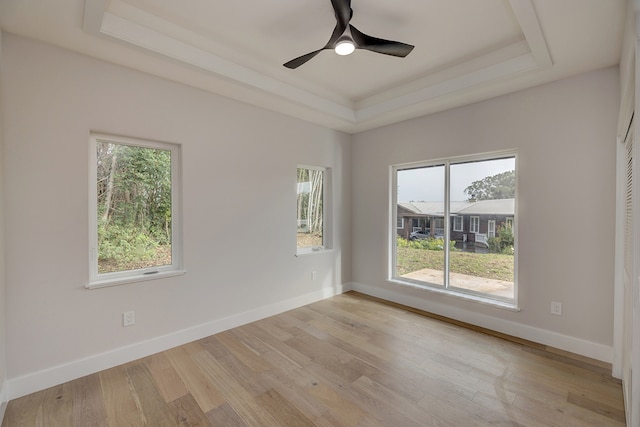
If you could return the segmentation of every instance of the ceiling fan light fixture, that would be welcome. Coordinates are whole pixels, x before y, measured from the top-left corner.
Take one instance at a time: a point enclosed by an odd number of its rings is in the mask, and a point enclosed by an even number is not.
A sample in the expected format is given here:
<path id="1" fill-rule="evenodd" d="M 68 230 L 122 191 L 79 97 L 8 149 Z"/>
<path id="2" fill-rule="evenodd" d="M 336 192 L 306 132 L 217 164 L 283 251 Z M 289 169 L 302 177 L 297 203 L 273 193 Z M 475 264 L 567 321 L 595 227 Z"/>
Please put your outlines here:
<path id="1" fill-rule="evenodd" d="M 346 39 L 337 43 L 337 44 L 334 50 L 339 55 L 344 56 L 349 55 L 355 51 L 355 47 L 354 42 L 348 39 Z"/>
<path id="2" fill-rule="evenodd" d="M 405 43 L 377 38 L 373 37 L 361 32 L 350 23 L 353 13 L 351 6 L 351 0 L 331 0 L 336 19 L 336 24 L 330 39 L 324 46 L 319 49 L 293 59 L 284 64 L 285 68 L 295 69 L 317 56 L 321 52 L 325 50 L 333 50 L 339 55 L 348 55 L 352 53 L 357 49 L 367 50 L 372 52 L 404 58 L 411 52 L 414 46 Z"/>

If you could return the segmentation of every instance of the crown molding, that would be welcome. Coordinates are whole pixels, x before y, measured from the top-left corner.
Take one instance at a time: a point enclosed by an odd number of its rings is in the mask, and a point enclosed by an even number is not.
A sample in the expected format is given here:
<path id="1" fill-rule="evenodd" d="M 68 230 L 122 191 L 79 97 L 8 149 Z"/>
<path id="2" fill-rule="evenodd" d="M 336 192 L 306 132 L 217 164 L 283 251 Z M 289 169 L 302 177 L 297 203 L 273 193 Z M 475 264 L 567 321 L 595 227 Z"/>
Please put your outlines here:
<path id="1" fill-rule="evenodd" d="M 524 39 L 452 66 L 429 73 L 411 83 L 392 88 L 356 102 L 337 102 L 341 95 L 336 93 L 332 100 L 328 98 L 233 62 L 203 48 L 147 27 L 108 10 L 109 4 L 108 0 L 85 0 L 83 28 L 87 33 L 117 41 L 144 51 L 165 57 L 196 68 L 225 81 L 251 89 L 262 99 L 254 104 L 264 106 L 264 94 L 277 98 L 280 103 L 278 111 L 300 118 L 300 107 L 304 107 L 305 113 L 304 119 L 325 124 L 329 122 L 340 123 L 339 129 L 348 132 L 374 127 L 378 121 L 387 123 L 390 116 L 403 120 L 398 111 L 422 109 L 429 112 L 429 103 L 441 103 L 448 97 L 454 98 L 483 85 L 518 76 L 524 73 L 552 66 L 553 62 L 536 14 L 532 0 L 509 0 L 522 32 Z M 156 23 L 162 19 L 153 17 Z M 145 12 L 137 10 L 139 16 Z M 175 25 L 166 22 L 167 27 Z"/>

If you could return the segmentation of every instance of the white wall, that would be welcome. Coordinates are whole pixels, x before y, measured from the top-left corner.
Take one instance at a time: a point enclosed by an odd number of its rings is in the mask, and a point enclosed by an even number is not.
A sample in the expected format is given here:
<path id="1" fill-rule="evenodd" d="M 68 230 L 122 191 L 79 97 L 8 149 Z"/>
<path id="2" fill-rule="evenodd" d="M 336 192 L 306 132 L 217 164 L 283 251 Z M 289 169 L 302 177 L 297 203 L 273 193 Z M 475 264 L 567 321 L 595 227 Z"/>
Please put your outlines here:
<path id="1" fill-rule="evenodd" d="M 5 206 L 6 218 L 7 367 L 11 398 L 151 351 L 326 296 L 340 290 L 341 283 L 350 282 L 350 136 L 341 133 L 73 53 L 5 33 L 3 43 L 2 101 L 5 108 Z M 184 276 L 94 290 L 84 289 L 88 279 L 88 136 L 90 130 L 178 143 L 183 146 L 184 261 L 187 272 Z M 297 163 L 333 167 L 334 197 L 334 251 L 295 258 L 295 172 Z M 121 327 L 121 314 L 135 309 L 136 325 L 126 328 Z M 311 281 L 311 271 L 318 271 L 318 280 Z"/>
<path id="2" fill-rule="evenodd" d="M 423 308 L 434 312 L 611 362 L 613 340 L 615 159 L 616 125 L 619 103 L 618 67 L 597 71 L 457 109 L 358 134 L 354 137 L 352 183 L 353 260 L 352 273 L 355 289 Z M 421 290 L 407 290 L 387 282 L 390 166 L 396 164 L 514 148 L 518 150 L 519 300 L 521 311 L 514 312 Z M 563 302 L 563 316 L 550 315 L 551 300 Z"/>
<path id="3" fill-rule="evenodd" d="M 2 88 L 0 84 L 0 421 L 3 418 L 7 395 L 6 390 L 6 340 L 5 329 L 6 315 L 5 292 L 5 275 L 4 252 L 4 203 L 3 205 L 4 194 L 3 175 L 4 177 L 3 147 L 3 139 Z M 2 33 L 0 30 L 0 82 L 2 74 Z"/>
<path id="4" fill-rule="evenodd" d="M 618 105 L 618 69 L 606 69 L 485 102 L 359 134 L 354 137 L 5 33 L 2 42 L 1 104 L 4 109 L 4 148 L 7 368 L 11 398 L 201 335 L 338 292 L 341 284 L 351 282 L 358 289 L 505 332 L 607 360 L 611 354 L 613 318 L 613 252 L 615 185 L 615 134 Z M 519 149 L 520 312 L 507 311 L 421 291 L 408 292 L 387 283 L 389 168 L 391 164 L 512 148 Z M 84 288 L 88 278 L 88 136 L 89 130 L 183 143 L 185 268 L 185 276 L 89 291 Z M 333 167 L 334 186 L 335 250 L 325 253 L 295 258 L 295 168 L 298 163 Z M 136 310 L 136 326 L 121 328 L 121 313 Z M 549 315 L 550 300 L 563 301 L 563 317 Z M 319 280 L 311 281 L 311 271 L 319 271 Z"/>

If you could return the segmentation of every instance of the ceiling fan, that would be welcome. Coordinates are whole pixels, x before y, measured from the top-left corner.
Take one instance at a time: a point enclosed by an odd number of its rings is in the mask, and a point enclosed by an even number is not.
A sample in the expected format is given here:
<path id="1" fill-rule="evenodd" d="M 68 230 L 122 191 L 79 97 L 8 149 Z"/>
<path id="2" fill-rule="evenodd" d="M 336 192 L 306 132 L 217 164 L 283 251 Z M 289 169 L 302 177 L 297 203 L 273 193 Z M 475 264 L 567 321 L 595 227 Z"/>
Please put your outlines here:
<path id="1" fill-rule="evenodd" d="M 353 11 L 350 5 L 352 0 L 331 0 L 337 22 L 330 39 L 324 47 L 294 59 L 284 64 L 286 68 L 294 69 L 302 65 L 324 50 L 334 49 L 338 55 L 347 55 L 352 53 L 356 49 L 363 49 L 378 53 L 400 57 L 406 57 L 412 50 L 415 46 L 399 42 L 381 39 L 364 34 L 349 23 L 353 15 Z"/>

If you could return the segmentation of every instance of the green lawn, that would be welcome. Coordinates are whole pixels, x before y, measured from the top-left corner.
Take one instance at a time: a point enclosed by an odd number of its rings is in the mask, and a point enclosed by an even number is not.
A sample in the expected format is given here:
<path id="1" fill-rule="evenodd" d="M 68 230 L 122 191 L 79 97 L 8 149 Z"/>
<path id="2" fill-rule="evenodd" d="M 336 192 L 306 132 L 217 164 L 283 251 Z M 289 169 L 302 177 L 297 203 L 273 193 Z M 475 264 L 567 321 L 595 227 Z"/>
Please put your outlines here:
<path id="1" fill-rule="evenodd" d="M 491 253 L 487 254 L 473 253 L 458 251 L 452 251 L 450 254 L 450 272 L 457 273 L 492 279 L 503 280 L 513 282 L 514 257 L 510 255 L 497 254 Z M 397 274 L 401 276 L 408 273 L 427 268 L 442 270 L 444 265 L 444 251 L 438 251 L 403 247 L 399 247 L 397 259 Z"/>

